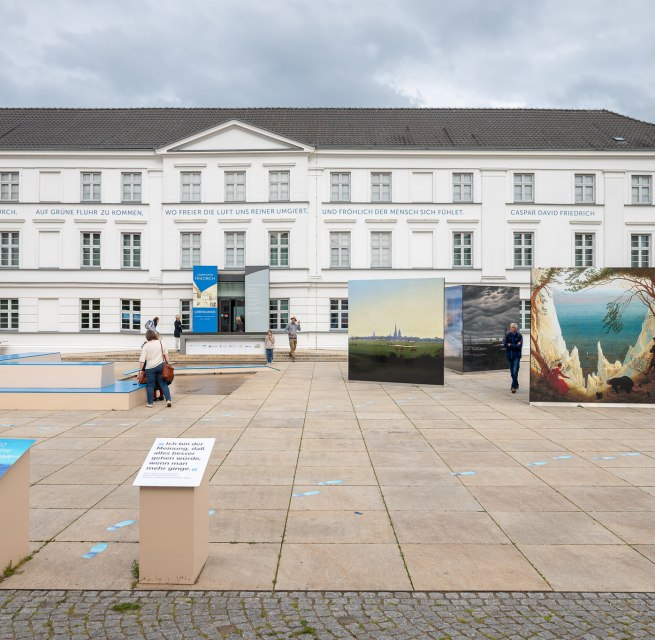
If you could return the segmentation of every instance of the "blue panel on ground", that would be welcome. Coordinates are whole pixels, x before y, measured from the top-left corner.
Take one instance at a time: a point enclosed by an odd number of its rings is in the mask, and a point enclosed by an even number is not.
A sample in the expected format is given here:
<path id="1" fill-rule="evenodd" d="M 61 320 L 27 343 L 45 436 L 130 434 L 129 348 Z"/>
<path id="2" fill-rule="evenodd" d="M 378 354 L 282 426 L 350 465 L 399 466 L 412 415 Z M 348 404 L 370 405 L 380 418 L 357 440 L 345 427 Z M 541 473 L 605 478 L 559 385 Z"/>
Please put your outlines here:
<path id="1" fill-rule="evenodd" d="M 91 393 L 114 394 L 119 394 L 130 393 L 141 389 L 145 389 L 145 385 L 141 385 L 133 381 L 117 381 L 113 384 L 100 388 L 22 388 L 13 389 L 5 388 L 0 388 L 0 393 L 56 393 L 60 394 L 73 393 L 80 393 L 87 394 Z"/>
<path id="2" fill-rule="evenodd" d="M 13 360 L 43 356 L 57 355 L 59 352 L 35 352 L 31 353 L 7 354 L 0 355 L 0 363 Z"/>

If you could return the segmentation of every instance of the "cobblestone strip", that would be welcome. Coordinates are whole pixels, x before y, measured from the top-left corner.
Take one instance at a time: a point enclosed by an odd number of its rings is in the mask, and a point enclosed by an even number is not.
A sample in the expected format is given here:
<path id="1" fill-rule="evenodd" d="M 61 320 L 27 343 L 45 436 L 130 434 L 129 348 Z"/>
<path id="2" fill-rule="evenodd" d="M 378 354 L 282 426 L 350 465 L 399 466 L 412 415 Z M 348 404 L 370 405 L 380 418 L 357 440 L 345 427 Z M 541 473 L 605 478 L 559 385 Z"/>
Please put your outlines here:
<path id="1" fill-rule="evenodd" d="M 626 639 L 655 637 L 655 593 L 532 593 L 308 592 L 269 593 L 263 592 L 99 591 L 0 591 L 0 639 L 104 640 L 141 639 L 218 639 L 233 640 L 256 639 L 313 639 L 354 638 L 361 640 L 457 639 L 462 638 L 485 639 Z"/>

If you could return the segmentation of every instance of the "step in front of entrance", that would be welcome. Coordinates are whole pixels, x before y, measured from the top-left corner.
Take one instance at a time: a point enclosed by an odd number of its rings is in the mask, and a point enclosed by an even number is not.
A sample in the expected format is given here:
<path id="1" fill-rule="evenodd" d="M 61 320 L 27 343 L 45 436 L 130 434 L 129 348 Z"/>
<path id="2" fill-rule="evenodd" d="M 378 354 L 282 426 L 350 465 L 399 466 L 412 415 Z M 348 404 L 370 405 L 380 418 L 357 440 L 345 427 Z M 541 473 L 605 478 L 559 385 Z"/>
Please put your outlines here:
<path id="1" fill-rule="evenodd" d="M 210 354 L 206 355 L 196 354 L 185 355 L 169 349 L 170 357 L 173 363 L 181 365 L 194 364 L 207 364 L 211 363 L 224 364 L 265 364 L 265 356 L 256 356 L 228 354 L 220 355 Z M 140 355 L 140 351 L 122 351 L 118 352 L 62 354 L 62 361 L 95 361 L 99 359 L 116 362 L 138 362 Z M 347 362 L 348 356 L 347 351 L 296 350 L 296 362 Z M 275 358 L 276 362 L 290 362 L 288 350 L 275 350 Z"/>

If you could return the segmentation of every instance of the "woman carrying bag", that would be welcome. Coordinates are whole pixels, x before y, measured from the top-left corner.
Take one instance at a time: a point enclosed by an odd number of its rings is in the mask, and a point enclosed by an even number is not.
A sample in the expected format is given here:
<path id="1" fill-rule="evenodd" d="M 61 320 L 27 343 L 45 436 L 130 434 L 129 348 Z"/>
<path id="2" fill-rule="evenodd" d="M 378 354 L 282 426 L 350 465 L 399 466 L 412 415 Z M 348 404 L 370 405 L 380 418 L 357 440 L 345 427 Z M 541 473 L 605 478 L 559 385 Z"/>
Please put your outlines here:
<path id="1" fill-rule="evenodd" d="M 146 377 L 147 407 L 153 407 L 155 383 L 159 385 L 163 393 L 167 403 L 167 408 L 172 406 L 169 388 L 163 374 L 164 368 L 171 368 L 168 359 L 168 353 L 155 331 L 149 329 L 146 333 L 146 342 L 142 348 L 139 365 L 140 368 L 145 368 Z"/>

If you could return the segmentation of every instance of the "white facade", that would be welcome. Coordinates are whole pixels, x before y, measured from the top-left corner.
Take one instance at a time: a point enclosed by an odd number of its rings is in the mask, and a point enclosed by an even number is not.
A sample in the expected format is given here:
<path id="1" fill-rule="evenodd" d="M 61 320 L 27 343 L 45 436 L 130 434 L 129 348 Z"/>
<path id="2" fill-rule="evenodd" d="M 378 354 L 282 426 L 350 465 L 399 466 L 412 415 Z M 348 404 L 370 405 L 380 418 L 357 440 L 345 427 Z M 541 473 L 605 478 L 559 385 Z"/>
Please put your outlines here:
<path id="1" fill-rule="evenodd" d="M 0 340 L 5 351 L 56 349 L 66 351 L 133 349 L 141 345 L 144 320 L 159 315 L 162 334 L 171 334 L 174 317 L 192 296 L 192 264 L 217 265 L 220 274 L 233 267 L 269 264 L 271 234 L 279 243 L 288 238 L 288 267 L 282 251 L 274 253 L 281 265 L 271 267 L 271 299 L 287 301 L 289 312 L 301 320 L 300 348 L 346 348 L 347 332 L 334 326 L 335 301 L 346 300 L 348 279 L 444 277 L 447 284 L 500 284 L 521 286 L 521 299 L 529 299 L 530 266 L 652 266 L 655 222 L 652 193 L 655 170 L 655 151 L 570 152 L 319 150 L 234 121 L 156 151 L 40 152 L 0 152 L 2 198 L 0 202 Z M 137 301 L 141 312 L 137 324 L 122 328 L 122 301 Z M 135 243 L 137 234 L 141 251 L 124 251 L 124 242 Z M 131 178 L 122 174 L 140 174 L 140 196 Z M 135 198 L 124 202 L 123 182 Z M 99 299 L 99 324 L 94 306 Z"/>

